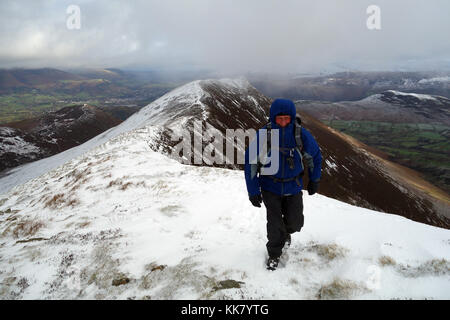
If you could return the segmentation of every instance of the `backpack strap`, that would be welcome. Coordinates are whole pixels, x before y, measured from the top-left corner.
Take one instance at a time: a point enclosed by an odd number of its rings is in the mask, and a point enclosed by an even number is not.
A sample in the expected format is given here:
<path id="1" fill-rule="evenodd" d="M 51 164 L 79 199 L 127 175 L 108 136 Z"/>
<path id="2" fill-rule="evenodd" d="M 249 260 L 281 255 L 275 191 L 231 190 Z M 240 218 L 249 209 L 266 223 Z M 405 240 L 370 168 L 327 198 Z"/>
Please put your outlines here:
<path id="1" fill-rule="evenodd" d="M 301 124 L 301 118 L 297 115 L 295 119 L 295 121 L 294 126 L 295 124 L 294 133 L 296 143 L 296 147 L 300 153 L 301 154 L 303 150 L 303 144 L 301 136 L 302 127 Z"/>
<path id="2" fill-rule="evenodd" d="M 302 130 L 301 119 L 299 115 L 296 115 L 294 132 L 296 144 L 296 149 L 299 154 L 301 159 L 305 159 L 307 165 L 310 170 L 314 170 L 314 161 L 312 156 L 308 153 L 304 151 L 303 147 L 302 134 Z"/>

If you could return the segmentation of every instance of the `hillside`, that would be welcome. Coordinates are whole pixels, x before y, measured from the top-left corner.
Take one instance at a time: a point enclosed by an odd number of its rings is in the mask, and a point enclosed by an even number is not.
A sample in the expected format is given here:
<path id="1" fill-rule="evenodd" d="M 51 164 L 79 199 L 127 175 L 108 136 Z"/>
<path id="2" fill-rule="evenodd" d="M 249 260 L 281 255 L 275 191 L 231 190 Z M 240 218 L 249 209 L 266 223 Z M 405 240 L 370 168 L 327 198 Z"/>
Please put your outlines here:
<path id="1" fill-rule="evenodd" d="M 324 172 L 320 192 L 325 195 L 345 202 L 380 211 L 396 213 L 413 220 L 446 228 L 450 228 L 450 215 L 449 211 L 450 199 L 446 193 L 423 180 L 418 173 L 395 164 L 385 159 L 379 151 L 373 149 L 350 137 L 333 130 L 311 117 L 300 112 L 306 128 L 311 131 L 316 138 L 324 155 Z"/>
<path id="2" fill-rule="evenodd" d="M 12 89 L 27 88 L 32 88 L 41 85 L 53 83 L 64 80 L 78 80 L 82 79 L 78 76 L 64 71 L 48 68 L 43 68 L 41 69 L 0 69 L 0 93 L 4 93 Z"/>
<path id="3" fill-rule="evenodd" d="M 63 108 L 55 112 L 49 112 L 40 117 L 25 120 L 0 126 L 0 171 L 18 166 L 25 163 L 38 160 L 61 152 L 79 145 L 107 130 L 119 124 L 122 121 L 95 107 L 86 105 L 77 105 Z"/>
<path id="4" fill-rule="evenodd" d="M 0 192 L 4 192 L 17 185 L 34 178 L 72 159 L 122 133 L 138 128 L 151 127 L 153 139 L 152 150 L 169 155 L 178 141 L 171 141 L 170 137 L 171 133 L 179 133 L 184 129 L 194 130 L 193 125 L 195 121 L 202 121 L 202 130 L 206 128 L 207 123 L 223 133 L 229 128 L 238 129 L 261 128 L 266 122 L 270 100 L 255 89 L 245 80 L 226 80 L 208 80 L 191 82 L 172 91 L 139 111 L 120 125 L 92 139 L 86 143 L 48 159 L 41 160 L 13 170 L 0 180 Z M 413 220 L 445 228 L 450 228 L 448 201 L 438 189 L 432 188 L 424 181 L 417 176 L 412 184 L 408 171 L 393 170 L 390 163 L 381 159 L 356 143 L 349 142 L 347 138 L 304 115 L 305 127 L 310 130 L 317 139 L 324 154 L 323 173 L 321 192 L 327 196 L 366 208 L 401 215 Z M 235 168 L 242 168 L 242 166 L 221 164 L 220 167 Z M 235 145 L 235 153 L 242 153 L 245 149 Z M 202 142 L 203 149 L 211 142 L 204 138 Z M 211 165 L 204 162 L 200 165 Z"/>
<path id="5" fill-rule="evenodd" d="M 165 95 L 120 124 L 81 145 L 51 157 L 22 166 L 1 179 L 0 214 L 0 297 L 7 299 L 331 299 L 351 298 L 362 299 L 448 299 L 450 269 L 449 230 L 415 222 L 400 216 L 356 207 L 321 195 L 305 196 L 305 228 L 294 236 L 292 246 L 282 259 L 280 269 L 273 273 L 265 269 L 266 223 L 264 209 L 254 209 L 249 202 L 242 170 L 184 165 L 166 156 L 172 147 L 163 138 L 168 130 L 177 131 L 196 119 L 213 121 L 224 128 L 231 123 L 240 128 L 246 128 L 245 118 L 222 117 L 229 108 L 252 114 L 254 123 L 264 122 L 269 101 L 244 80 L 206 80 L 192 82 Z M 334 197 L 347 197 L 346 201 L 382 205 L 369 194 L 393 194 L 400 199 L 385 197 L 383 201 L 393 206 L 407 200 L 410 211 L 420 212 L 419 192 L 414 194 L 405 181 L 388 179 L 388 164 L 378 160 L 361 146 L 304 114 L 305 125 L 316 136 L 324 154 L 323 194 L 335 191 Z M 423 211 L 430 223 L 438 223 L 436 212 Z M 345 169 L 353 167 L 352 178 L 343 181 Z"/>
<path id="6" fill-rule="evenodd" d="M 440 96 L 401 92 L 390 90 L 356 101 L 333 102 L 310 101 L 297 101 L 296 104 L 299 109 L 332 127 L 384 152 L 386 158 L 399 164 L 406 166 L 419 172 L 431 183 L 450 193 L 450 143 L 449 139 L 450 127 L 450 100 Z"/>

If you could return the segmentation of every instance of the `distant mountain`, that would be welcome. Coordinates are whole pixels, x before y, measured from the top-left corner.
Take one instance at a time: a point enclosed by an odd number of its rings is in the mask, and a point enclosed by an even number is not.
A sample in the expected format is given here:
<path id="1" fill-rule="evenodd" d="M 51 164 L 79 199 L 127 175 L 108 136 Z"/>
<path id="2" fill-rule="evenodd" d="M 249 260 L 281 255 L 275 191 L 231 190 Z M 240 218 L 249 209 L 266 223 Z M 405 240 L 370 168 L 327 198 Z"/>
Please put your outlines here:
<path id="1" fill-rule="evenodd" d="M 8 168 L 12 168 L 25 163 L 38 160 L 58 153 L 79 145 L 118 124 L 122 121 L 95 107 L 86 105 L 76 106 L 66 107 L 55 112 L 49 112 L 40 117 L 8 124 L 0 128 L 0 171 Z"/>
<path id="2" fill-rule="evenodd" d="M 0 69 L 0 93 L 6 92 L 12 89 L 29 88 L 33 88 L 37 86 L 49 84 L 64 80 L 81 80 L 81 77 L 64 71 L 48 68 L 41 69 Z"/>
<path id="3" fill-rule="evenodd" d="M 349 120 L 380 121 L 396 123 L 438 123 L 446 125 L 450 125 L 450 99 L 445 97 L 440 96 L 402 92 L 393 90 L 389 90 L 378 94 L 372 95 L 364 99 L 357 101 L 330 102 L 312 101 L 297 101 L 296 104 L 303 111 L 320 120 Z"/>
<path id="4" fill-rule="evenodd" d="M 295 100 L 333 101 L 353 101 L 362 99 L 374 94 L 389 90 L 396 90 L 404 92 L 410 92 L 443 96 L 450 99 L 450 73 L 426 72 L 343 72 L 334 74 L 321 76 L 281 77 L 266 75 L 254 75 L 249 79 L 253 85 L 264 94 L 273 98 L 280 97 L 286 97 Z"/>
<path id="5" fill-rule="evenodd" d="M 122 78 L 127 76 L 127 73 L 119 69 L 113 68 L 89 68 L 85 69 L 79 69 L 67 70 L 71 73 L 87 79 L 99 79 L 114 80 Z"/>

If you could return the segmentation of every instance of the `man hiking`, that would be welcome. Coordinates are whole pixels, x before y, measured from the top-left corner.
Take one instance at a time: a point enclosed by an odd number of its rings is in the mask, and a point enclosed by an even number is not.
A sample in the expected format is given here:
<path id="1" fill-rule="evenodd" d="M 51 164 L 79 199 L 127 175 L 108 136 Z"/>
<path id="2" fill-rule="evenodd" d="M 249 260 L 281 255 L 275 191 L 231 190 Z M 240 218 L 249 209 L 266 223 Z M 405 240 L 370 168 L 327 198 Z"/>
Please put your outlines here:
<path id="1" fill-rule="evenodd" d="M 270 122 L 257 132 L 256 138 L 251 142 L 245 153 L 245 178 L 250 201 L 256 207 L 260 207 L 263 201 L 267 211 L 267 235 L 268 241 L 266 245 L 268 253 L 267 270 L 273 270 L 277 268 L 284 246 L 288 247 L 291 242 L 291 234 L 300 231 L 304 224 L 302 190 L 303 186 L 302 178 L 304 171 L 303 159 L 308 168 L 309 180 L 307 188 L 309 195 L 317 193 L 321 172 L 321 166 L 322 158 L 319 146 L 311 133 L 302 127 L 300 117 L 296 115 L 296 109 L 294 104 L 291 100 L 281 99 L 275 99 L 270 108 Z M 255 151 L 256 158 L 252 155 L 251 148 Z M 278 165 L 274 172 L 272 164 Z M 265 152 L 260 148 L 267 148 L 267 152 Z M 279 144 L 273 143 L 277 141 L 277 136 Z"/>

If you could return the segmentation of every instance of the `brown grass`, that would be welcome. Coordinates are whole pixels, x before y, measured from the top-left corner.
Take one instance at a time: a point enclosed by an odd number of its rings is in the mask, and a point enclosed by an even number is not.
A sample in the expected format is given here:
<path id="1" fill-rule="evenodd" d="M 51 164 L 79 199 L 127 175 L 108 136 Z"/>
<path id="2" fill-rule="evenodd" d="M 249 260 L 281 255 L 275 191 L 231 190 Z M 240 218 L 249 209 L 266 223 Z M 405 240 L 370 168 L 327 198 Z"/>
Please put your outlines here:
<path id="1" fill-rule="evenodd" d="M 328 244 L 321 244 L 311 243 L 308 249 L 308 251 L 310 251 L 314 252 L 322 258 L 323 258 L 329 261 L 333 260 L 337 258 L 341 258 L 345 256 L 345 255 L 348 250 L 334 243 Z"/>
<path id="2" fill-rule="evenodd" d="M 69 179 L 70 179 L 63 187 L 67 188 L 71 186 L 73 190 L 74 190 L 78 189 L 80 185 L 85 184 L 89 179 L 89 177 L 88 177 L 91 173 L 92 172 L 90 168 L 85 169 L 87 170 L 81 170 L 75 169 L 68 173 L 65 177 Z"/>
<path id="3" fill-rule="evenodd" d="M 107 186 L 107 188 L 110 188 L 114 186 L 118 186 L 120 190 L 124 191 L 128 189 L 131 186 L 139 186 L 146 187 L 146 185 L 144 181 L 143 181 L 136 183 L 130 182 L 132 181 L 125 182 L 124 179 L 128 177 L 124 177 L 122 178 L 118 178 L 114 180 L 111 180 Z"/>
<path id="4" fill-rule="evenodd" d="M 378 260 L 379 264 L 382 266 L 392 266 L 396 265 L 396 263 L 394 259 L 389 256 L 381 256 Z"/>
<path id="5" fill-rule="evenodd" d="M 35 235 L 40 229 L 44 227 L 44 223 L 40 221 L 30 220 L 25 220 L 18 222 L 12 233 L 15 238 L 26 237 L 30 237 Z"/>
<path id="6" fill-rule="evenodd" d="M 44 206 L 45 208 L 56 209 L 63 207 L 69 206 L 73 207 L 79 204 L 80 203 L 78 199 L 71 197 L 67 198 L 64 194 L 60 193 L 58 194 L 57 194 L 52 197 L 47 197 L 42 201 L 45 201 Z"/>
<path id="7" fill-rule="evenodd" d="M 319 299 L 329 300 L 338 299 L 347 299 L 351 297 L 356 291 L 364 290 L 364 288 L 352 281 L 348 280 L 344 280 L 336 278 L 331 282 L 322 286 L 318 291 L 316 297 Z"/>
<path id="8" fill-rule="evenodd" d="M 134 184 L 131 182 L 126 182 L 128 183 L 122 184 L 122 187 L 121 185 L 120 190 L 124 191 L 125 190 L 130 186 Z"/>
<path id="9" fill-rule="evenodd" d="M 420 264 L 419 266 L 413 267 L 409 265 L 399 265 L 397 269 L 402 274 L 407 277 L 411 277 L 416 278 L 414 277 L 433 276 L 439 276 L 450 275 L 450 262 L 445 259 L 433 259 Z"/>

